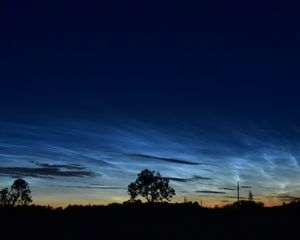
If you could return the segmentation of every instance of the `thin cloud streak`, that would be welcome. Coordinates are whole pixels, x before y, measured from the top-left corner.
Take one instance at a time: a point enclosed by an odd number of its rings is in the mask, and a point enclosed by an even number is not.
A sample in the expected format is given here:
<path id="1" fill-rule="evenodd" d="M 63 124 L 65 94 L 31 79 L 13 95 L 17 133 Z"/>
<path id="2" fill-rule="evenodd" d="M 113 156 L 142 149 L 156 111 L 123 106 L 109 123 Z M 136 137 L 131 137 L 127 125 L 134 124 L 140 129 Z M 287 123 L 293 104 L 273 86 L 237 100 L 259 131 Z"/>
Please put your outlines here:
<path id="1" fill-rule="evenodd" d="M 179 159 L 169 158 L 153 156 L 141 154 L 129 154 L 129 156 L 135 157 L 143 159 L 153 160 L 156 161 L 160 161 L 172 163 L 178 164 L 195 165 L 200 165 L 201 163 L 189 161 Z"/>
<path id="2" fill-rule="evenodd" d="M 55 167 L 51 166 L 53 167 L 38 167 L 34 168 L 28 167 L 0 167 L 0 175 L 7 175 L 15 177 L 15 176 L 24 177 L 37 177 L 35 178 L 42 177 L 90 177 L 94 177 L 98 174 L 96 173 L 91 171 L 81 170 L 76 171 L 72 170 L 71 171 L 63 170 L 63 168 Z"/>
<path id="3" fill-rule="evenodd" d="M 177 182 L 181 182 L 185 183 L 190 182 L 194 182 L 200 180 L 211 180 L 211 178 L 199 176 L 194 176 L 190 178 L 185 178 L 169 177 L 165 177 L 166 179 Z"/>
<path id="4" fill-rule="evenodd" d="M 127 188 L 125 187 L 109 186 L 87 186 L 75 185 L 77 186 L 69 185 L 63 185 L 61 186 L 56 186 L 54 187 L 70 188 L 88 189 L 93 189 L 110 190 L 127 190 Z"/>
<path id="5" fill-rule="evenodd" d="M 204 190 L 199 190 L 195 192 L 197 193 L 201 193 L 216 194 L 225 194 L 227 193 L 222 191 L 218 191 Z"/>

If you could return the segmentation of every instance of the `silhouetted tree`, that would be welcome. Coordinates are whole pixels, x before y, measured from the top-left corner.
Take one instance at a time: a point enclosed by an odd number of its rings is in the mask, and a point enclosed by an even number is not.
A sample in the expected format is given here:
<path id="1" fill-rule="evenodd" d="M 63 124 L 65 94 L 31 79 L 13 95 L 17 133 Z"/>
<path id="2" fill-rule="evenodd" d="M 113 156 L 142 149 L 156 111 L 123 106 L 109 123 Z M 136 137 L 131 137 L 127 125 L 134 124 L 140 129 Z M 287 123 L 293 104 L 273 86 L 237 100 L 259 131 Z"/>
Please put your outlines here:
<path id="1" fill-rule="evenodd" d="M 29 185 L 25 180 L 21 179 L 17 179 L 13 184 L 11 187 L 10 195 L 11 195 L 12 206 L 19 205 L 26 205 L 31 202 L 32 202 L 31 195 L 31 191 L 29 187 Z"/>
<path id="2" fill-rule="evenodd" d="M 248 200 L 249 201 L 253 201 L 254 199 L 253 200 L 253 195 L 251 191 L 249 191 Z"/>
<path id="3" fill-rule="evenodd" d="M 171 187 L 169 185 L 169 179 L 161 177 L 160 173 L 155 171 L 149 171 L 147 168 L 139 173 L 137 178 L 135 182 L 130 183 L 128 186 L 128 193 L 131 197 L 131 201 L 135 201 L 135 198 L 139 195 L 140 195 L 146 199 L 148 203 L 151 202 L 163 201 L 164 199 L 168 201 L 175 195 L 175 190 Z"/>
<path id="4" fill-rule="evenodd" d="M 10 189 L 10 191 L 7 187 L 0 191 L 0 201 L 1 205 L 7 206 L 26 205 L 32 202 L 31 193 L 31 189 L 30 191 L 29 185 L 25 180 L 21 179 L 16 179 L 18 180 L 15 180 Z"/>
<path id="5" fill-rule="evenodd" d="M 0 193 L 0 205 L 3 206 L 8 206 L 10 202 L 9 191 L 9 189 L 7 188 L 5 188 L 1 190 Z"/>
<path id="6" fill-rule="evenodd" d="M 243 200 L 239 202 L 235 202 L 231 205 L 225 206 L 228 208 L 236 208 L 253 209 L 262 208 L 264 207 L 264 203 L 260 202 L 250 201 Z"/>

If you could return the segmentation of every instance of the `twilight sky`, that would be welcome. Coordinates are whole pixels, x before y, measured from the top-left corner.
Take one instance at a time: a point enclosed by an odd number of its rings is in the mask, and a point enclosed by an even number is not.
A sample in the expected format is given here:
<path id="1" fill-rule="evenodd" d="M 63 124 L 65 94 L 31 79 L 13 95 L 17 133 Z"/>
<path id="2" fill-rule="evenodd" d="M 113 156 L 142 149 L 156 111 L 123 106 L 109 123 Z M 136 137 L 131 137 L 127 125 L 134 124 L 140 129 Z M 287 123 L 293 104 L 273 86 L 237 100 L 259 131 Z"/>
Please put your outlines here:
<path id="1" fill-rule="evenodd" d="M 21 177 L 29 182 L 35 203 L 55 205 L 120 202 L 128 199 L 126 187 L 142 169 L 159 170 L 162 175 L 169 178 L 177 193 L 174 201 L 183 201 L 184 195 L 190 200 L 202 200 L 205 205 L 223 204 L 235 201 L 235 186 L 237 181 L 241 182 L 241 195 L 246 198 L 250 189 L 256 199 L 272 205 L 300 197 L 300 81 L 300 49 L 299 18 L 296 6 L 269 4 L 214 2 L 193 4 L 188 1 L 110 1 L 106 4 L 86 1 L 60 1 L 58 5 L 52 1 L 48 5 L 43 1 L 12 1 L 5 0 L 0 3 L 0 187 L 9 186 L 15 178 Z"/>

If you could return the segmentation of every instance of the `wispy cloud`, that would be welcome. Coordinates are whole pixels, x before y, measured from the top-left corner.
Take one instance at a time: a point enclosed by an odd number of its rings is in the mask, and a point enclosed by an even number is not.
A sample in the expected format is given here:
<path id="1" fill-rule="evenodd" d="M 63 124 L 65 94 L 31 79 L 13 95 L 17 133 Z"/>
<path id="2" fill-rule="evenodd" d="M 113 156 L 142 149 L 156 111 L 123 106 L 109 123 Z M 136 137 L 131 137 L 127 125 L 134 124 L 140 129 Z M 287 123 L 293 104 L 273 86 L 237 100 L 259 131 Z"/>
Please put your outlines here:
<path id="1" fill-rule="evenodd" d="M 224 190 L 235 191 L 236 189 L 235 188 L 223 187 L 224 188 L 219 188 L 220 190 Z"/>
<path id="2" fill-rule="evenodd" d="M 0 167 L 0 175 L 7 175 L 15 177 L 17 176 L 20 177 L 73 177 L 93 177 L 97 175 L 95 172 L 86 170 L 65 170 L 65 166 L 61 167 L 56 166 L 52 165 L 52 166 L 45 167 L 47 166 L 39 167 Z M 66 166 L 69 167 L 71 166 Z"/>
<path id="3" fill-rule="evenodd" d="M 293 201 L 300 200 L 300 197 L 299 196 L 295 196 L 288 194 L 278 194 L 276 197 L 282 201 Z"/>
<path id="4" fill-rule="evenodd" d="M 69 185 L 70 177 L 78 177 L 72 183 L 80 188 L 93 188 L 87 183 L 92 176 L 93 181 L 103 183 L 99 188 L 107 186 L 119 186 L 130 183 L 140 171 L 146 168 L 153 170 L 159 170 L 163 176 L 169 179 L 177 190 L 178 195 L 185 190 L 193 195 L 200 185 L 208 189 L 198 193 L 214 194 L 217 198 L 220 192 L 234 193 L 236 181 L 241 183 L 241 194 L 246 197 L 251 185 L 251 190 L 255 196 L 274 195 L 278 200 L 297 198 L 297 194 L 300 171 L 299 167 L 300 159 L 300 138 L 294 135 L 293 139 L 254 126 L 238 129 L 226 123 L 212 124 L 212 129 L 208 128 L 191 126 L 182 129 L 148 125 L 134 121 L 128 120 L 125 125 L 105 125 L 101 123 L 69 122 L 36 126 L 32 125 L 1 122 L 0 127 L 1 136 L 0 143 L 0 177 L 6 176 L 21 177 L 29 176 L 37 178 L 49 178 L 58 185 Z M 37 185 L 47 179 L 32 180 Z M 288 192 L 286 196 L 277 196 L 284 192 Z M 56 192 L 64 192 L 61 188 Z M 212 184 L 210 189 L 207 183 Z"/>
<path id="5" fill-rule="evenodd" d="M 30 161 L 39 167 L 46 168 L 61 169 L 78 170 L 82 170 L 86 168 L 85 166 L 78 164 L 71 163 L 69 164 L 54 164 L 44 163 Z"/>
<path id="6" fill-rule="evenodd" d="M 112 186 L 102 186 L 98 185 L 100 186 L 83 185 L 58 185 L 60 186 L 56 186 L 54 187 L 70 188 L 87 189 L 94 189 L 111 190 L 125 190 L 128 189 L 124 187 Z"/>
<path id="7" fill-rule="evenodd" d="M 204 190 L 200 190 L 196 191 L 196 193 L 200 193 L 215 194 L 226 194 L 226 192 L 222 191 L 218 191 Z"/>
<path id="8" fill-rule="evenodd" d="M 155 161 L 160 161 L 172 163 L 178 164 L 195 165 L 200 165 L 201 163 L 190 161 L 179 159 L 171 158 L 159 157 L 150 155 L 140 154 L 129 154 L 129 156 L 130 156 L 143 159 Z"/>
<path id="9" fill-rule="evenodd" d="M 179 182 L 184 182 L 182 183 L 189 182 L 193 182 L 199 180 L 211 180 L 211 178 L 205 177 L 194 175 L 194 176 L 190 178 L 186 178 L 170 177 L 164 177 L 172 181 Z"/>
<path id="10" fill-rule="evenodd" d="M 223 196 L 224 198 L 233 199 L 237 199 L 237 196 Z M 238 198 L 241 200 L 246 200 L 249 198 L 241 196 Z"/>

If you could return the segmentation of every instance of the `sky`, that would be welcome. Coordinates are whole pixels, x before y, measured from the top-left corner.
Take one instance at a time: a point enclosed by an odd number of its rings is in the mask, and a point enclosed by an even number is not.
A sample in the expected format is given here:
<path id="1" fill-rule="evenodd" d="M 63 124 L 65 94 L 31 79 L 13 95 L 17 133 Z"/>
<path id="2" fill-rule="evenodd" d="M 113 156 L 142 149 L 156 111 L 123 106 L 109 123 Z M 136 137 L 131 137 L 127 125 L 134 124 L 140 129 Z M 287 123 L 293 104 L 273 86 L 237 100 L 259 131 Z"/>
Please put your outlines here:
<path id="1" fill-rule="evenodd" d="M 255 3 L 220 2 L 214 1 L 195 3 L 187 1 L 99 1 L 50 1 L 13 1 L 3 0 L 0 6 L 0 188 L 10 186 L 15 179 L 20 177 L 29 182 L 34 202 L 38 204 L 61 206 L 72 204 L 104 204 L 128 200 L 127 187 L 142 169 L 156 170 L 169 179 L 176 192 L 173 202 L 182 202 L 185 196 L 190 201 L 202 201 L 205 206 L 222 205 L 236 201 L 236 183 L 240 182 L 242 199 L 247 198 L 249 191 L 253 193 L 255 200 L 262 201 L 268 206 L 300 198 L 300 110 L 300 73 L 299 16 L 296 6 L 265 2 Z"/>

